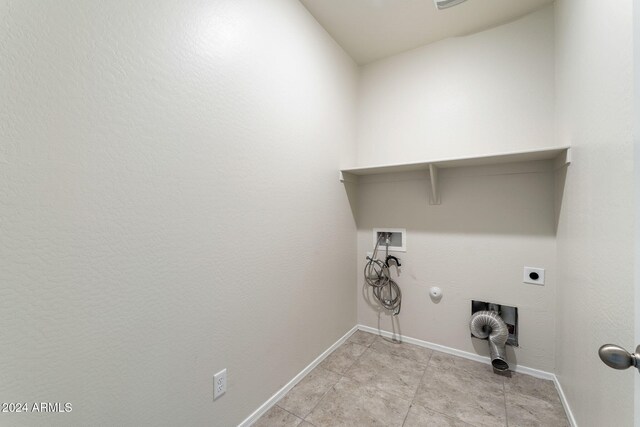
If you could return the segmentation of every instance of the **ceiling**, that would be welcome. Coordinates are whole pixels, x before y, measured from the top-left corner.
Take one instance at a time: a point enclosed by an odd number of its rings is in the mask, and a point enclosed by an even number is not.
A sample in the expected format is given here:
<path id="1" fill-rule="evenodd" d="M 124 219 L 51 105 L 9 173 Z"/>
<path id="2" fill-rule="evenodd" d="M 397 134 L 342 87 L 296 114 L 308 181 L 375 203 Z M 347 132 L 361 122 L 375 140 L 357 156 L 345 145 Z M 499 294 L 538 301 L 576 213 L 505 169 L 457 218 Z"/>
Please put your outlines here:
<path id="1" fill-rule="evenodd" d="M 432 0 L 300 0 L 318 21 L 358 64 L 363 64 L 446 38 L 473 33 L 520 17 L 554 1 L 552 0 L 469 0 L 457 6 L 443 10 L 437 10 Z"/>

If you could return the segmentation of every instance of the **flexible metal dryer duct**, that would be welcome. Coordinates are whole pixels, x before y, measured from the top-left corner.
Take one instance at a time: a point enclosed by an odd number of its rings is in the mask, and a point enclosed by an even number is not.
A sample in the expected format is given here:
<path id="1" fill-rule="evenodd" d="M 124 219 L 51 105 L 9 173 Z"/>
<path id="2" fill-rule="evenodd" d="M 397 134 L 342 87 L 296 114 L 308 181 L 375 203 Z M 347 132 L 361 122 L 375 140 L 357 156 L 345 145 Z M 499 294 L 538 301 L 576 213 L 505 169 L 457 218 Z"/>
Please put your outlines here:
<path id="1" fill-rule="evenodd" d="M 498 371 L 504 371 L 508 370 L 509 366 L 506 359 L 506 350 L 505 346 L 508 336 L 508 328 L 504 321 L 496 311 L 478 311 L 471 316 L 470 323 L 470 328 L 471 332 L 475 337 L 483 339 L 488 338 L 492 366 Z"/>

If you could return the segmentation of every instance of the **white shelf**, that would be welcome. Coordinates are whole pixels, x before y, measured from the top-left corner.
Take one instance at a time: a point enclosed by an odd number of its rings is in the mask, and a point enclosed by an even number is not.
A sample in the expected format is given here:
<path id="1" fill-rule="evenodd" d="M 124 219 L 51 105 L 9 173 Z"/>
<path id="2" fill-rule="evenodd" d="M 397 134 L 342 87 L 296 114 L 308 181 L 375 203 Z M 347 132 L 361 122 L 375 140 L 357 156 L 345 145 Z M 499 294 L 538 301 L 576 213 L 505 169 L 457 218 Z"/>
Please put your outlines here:
<path id="1" fill-rule="evenodd" d="M 522 151 L 492 154 L 470 157 L 440 159 L 417 162 L 347 168 L 340 170 L 340 182 L 357 182 L 358 176 L 416 171 L 423 170 L 429 170 L 431 182 L 430 204 L 439 204 L 438 182 L 437 175 L 438 169 L 445 168 L 454 168 L 491 165 L 544 160 L 554 160 L 556 169 L 571 163 L 570 146 L 559 147 Z"/>

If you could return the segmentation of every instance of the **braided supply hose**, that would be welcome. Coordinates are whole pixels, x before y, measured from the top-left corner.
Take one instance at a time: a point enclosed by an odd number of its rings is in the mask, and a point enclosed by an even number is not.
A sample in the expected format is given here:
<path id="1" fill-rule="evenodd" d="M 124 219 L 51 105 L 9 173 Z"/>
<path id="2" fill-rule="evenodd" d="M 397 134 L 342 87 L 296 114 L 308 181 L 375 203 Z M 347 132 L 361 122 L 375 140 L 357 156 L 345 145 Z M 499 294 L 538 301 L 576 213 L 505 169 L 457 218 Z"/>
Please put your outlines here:
<path id="1" fill-rule="evenodd" d="M 389 267 L 386 261 L 384 262 L 376 257 L 383 235 L 381 234 L 377 242 L 372 256 L 367 258 L 367 263 L 364 269 L 365 282 L 373 288 L 373 295 L 383 308 L 393 311 L 393 315 L 399 314 L 401 306 L 401 291 L 397 283 L 391 279 L 390 274 Z M 396 259 L 396 263 L 398 258 L 391 257 Z"/>

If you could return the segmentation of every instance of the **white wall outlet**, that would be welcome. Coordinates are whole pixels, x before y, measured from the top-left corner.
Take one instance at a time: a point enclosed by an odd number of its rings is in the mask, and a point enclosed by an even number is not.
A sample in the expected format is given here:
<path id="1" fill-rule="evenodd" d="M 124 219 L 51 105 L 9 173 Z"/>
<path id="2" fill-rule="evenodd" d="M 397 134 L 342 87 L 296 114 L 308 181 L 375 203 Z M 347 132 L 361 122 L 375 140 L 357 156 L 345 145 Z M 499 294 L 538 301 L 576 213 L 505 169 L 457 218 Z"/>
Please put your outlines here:
<path id="1" fill-rule="evenodd" d="M 216 399 L 225 393 L 227 389 L 227 372 L 226 368 L 219 372 L 214 375 L 214 391 L 213 396 L 214 400 Z"/>
<path id="2" fill-rule="evenodd" d="M 524 266 L 524 271 L 523 282 L 526 283 L 540 285 L 545 285 L 545 270 L 541 268 L 529 267 Z"/>

